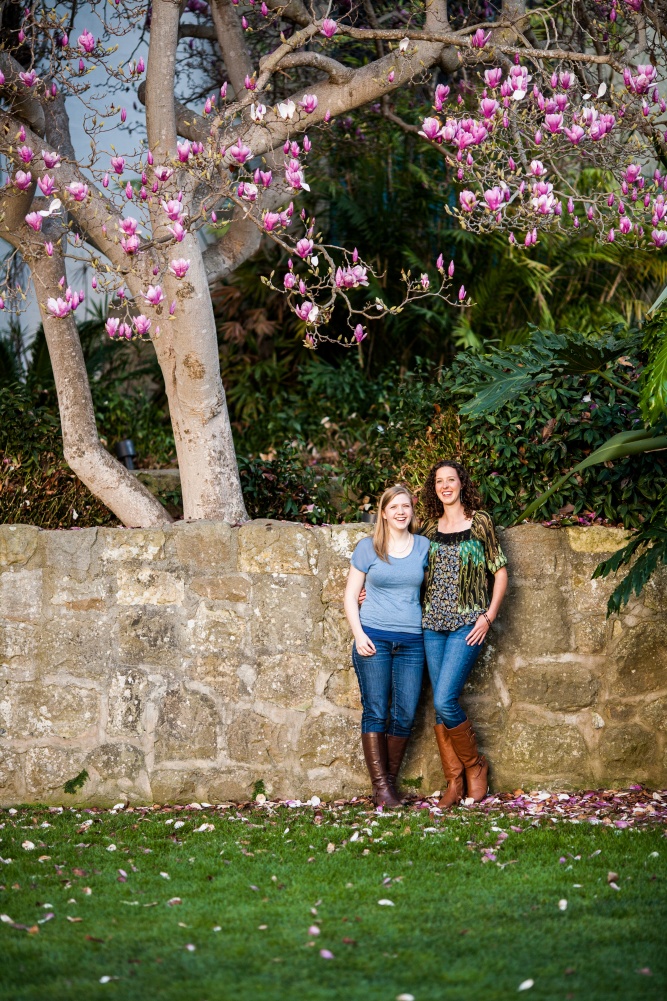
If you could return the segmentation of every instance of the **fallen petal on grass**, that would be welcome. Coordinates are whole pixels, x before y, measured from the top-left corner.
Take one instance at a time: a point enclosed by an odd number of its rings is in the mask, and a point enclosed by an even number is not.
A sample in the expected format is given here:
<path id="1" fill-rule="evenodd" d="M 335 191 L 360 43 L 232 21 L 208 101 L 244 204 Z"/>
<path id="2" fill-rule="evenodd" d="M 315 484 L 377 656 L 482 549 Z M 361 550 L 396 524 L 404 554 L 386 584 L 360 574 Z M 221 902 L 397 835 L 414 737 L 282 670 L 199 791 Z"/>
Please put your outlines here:
<path id="1" fill-rule="evenodd" d="M 566 899 L 562 899 L 558 901 L 558 907 L 560 911 L 564 911 L 567 910 L 568 905 L 568 901 Z"/>
<path id="2" fill-rule="evenodd" d="M 388 900 L 390 899 L 383 898 L 378 901 L 378 905 L 383 906 L 395 906 L 393 902 L 394 901 Z"/>
<path id="3" fill-rule="evenodd" d="M 321 949 L 319 953 L 320 957 L 324 959 L 331 960 L 335 958 L 333 953 L 327 949 Z"/>
<path id="4" fill-rule="evenodd" d="M 522 981 L 516 991 L 524 991 L 530 989 L 534 986 L 534 980 L 530 979 Z"/>

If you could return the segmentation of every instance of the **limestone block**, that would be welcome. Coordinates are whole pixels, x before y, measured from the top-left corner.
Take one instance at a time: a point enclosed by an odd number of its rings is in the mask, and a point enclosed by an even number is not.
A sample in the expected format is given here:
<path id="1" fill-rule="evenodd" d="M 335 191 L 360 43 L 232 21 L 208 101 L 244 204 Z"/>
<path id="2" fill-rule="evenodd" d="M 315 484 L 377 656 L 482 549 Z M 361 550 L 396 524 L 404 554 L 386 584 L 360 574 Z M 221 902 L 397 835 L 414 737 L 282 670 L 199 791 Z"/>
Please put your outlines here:
<path id="1" fill-rule="evenodd" d="M 319 548 L 317 535 L 314 531 L 304 526 L 263 519 L 247 523 L 238 530 L 238 542 L 239 546 L 238 567 L 240 571 L 252 573 L 292 574 L 306 575 L 317 574 Z"/>
<path id="2" fill-rule="evenodd" d="M 659 566 L 644 587 L 641 597 L 643 604 L 648 608 L 654 611 L 665 613 L 667 612 L 667 567 Z"/>
<path id="3" fill-rule="evenodd" d="M 100 559 L 103 564 L 133 561 L 138 560 L 142 562 L 164 559 L 165 533 L 162 529 L 143 529 L 109 528 L 98 528 L 97 547 L 100 553 Z"/>
<path id="4" fill-rule="evenodd" d="M 323 557 L 321 561 L 325 568 L 322 593 L 322 601 L 327 602 L 342 602 L 350 565 L 350 558 L 358 542 L 372 533 L 372 526 L 364 524 L 344 526 L 332 526 L 330 530 L 330 536 L 323 548 Z"/>
<path id="5" fill-rule="evenodd" d="M 496 673 L 500 673 L 504 678 L 504 672 L 499 672 L 496 653 L 500 634 L 498 626 L 490 634 L 478 659 L 472 670 L 466 683 L 466 689 L 478 695 L 492 695 L 498 698 L 498 687 L 495 679 Z"/>
<path id="6" fill-rule="evenodd" d="M 0 608 L 2 612 L 3 618 L 18 621 L 40 621 L 42 609 L 43 573 L 41 569 L 35 570 L 13 570 L 0 574 Z"/>
<path id="7" fill-rule="evenodd" d="M 21 758 L 19 754 L 9 750 L 5 742 L 0 742 L 0 798 L 3 802 L 12 803 L 18 802 L 21 782 Z"/>
<path id="8" fill-rule="evenodd" d="M 198 606 L 192 623 L 190 643 L 193 654 L 199 656 L 213 654 L 223 658 L 230 663 L 238 663 L 241 657 L 241 652 L 248 644 L 248 620 L 245 615 L 231 608 L 222 606 L 212 606 L 203 601 Z"/>
<path id="9" fill-rule="evenodd" d="M 29 562 L 35 553 L 40 536 L 40 531 L 36 526 L 20 525 L 0 525 L 0 572 L 11 566 L 21 566 Z"/>
<path id="10" fill-rule="evenodd" d="M 590 669 L 577 662 L 560 663 L 554 662 L 550 664 L 536 664 L 521 668 L 508 674 L 507 679 L 510 692 L 514 701 L 531 703 L 545 707 L 552 711 L 562 711 L 573 712 L 595 704 L 599 689 L 599 679 Z"/>
<path id="11" fill-rule="evenodd" d="M 118 585 L 116 600 L 119 605 L 177 605 L 182 604 L 184 597 L 184 583 L 178 576 L 170 572 L 160 571 L 151 568 L 137 569 L 133 566 L 125 565 L 119 568 L 117 577 Z"/>
<path id="12" fill-rule="evenodd" d="M 288 653 L 279 655 L 260 657 L 257 663 L 257 680 L 254 690 L 255 697 L 263 701 L 286 707 L 305 711 L 311 706 L 315 693 L 315 683 L 321 664 L 315 656 Z"/>
<path id="13" fill-rule="evenodd" d="M 94 574 L 93 564 L 96 564 L 95 552 L 98 535 L 97 527 L 79 530 L 65 531 L 51 531 L 43 533 L 44 557 L 45 568 L 49 568 L 49 576 L 68 575 L 81 581 L 88 579 Z M 125 529 L 121 531 L 130 532 Z"/>
<path id="14" fill-rule="evenodd" d="M 40 629 L 38 655 L 41 674 L 50 674 L 59 669 L 78 675 L 97 677 L 106 673 L 116 657 L 116 641 L 114 635 L 115 618 L 109 613 L 71 612 L 63 611 L 56 617 L 45 621 Z"/>
<path id="15" fill-rule="evenodd" d="M 276 574 L 257 579 L 253 589 L 254 600 L 251 621 L 251 637 L 258 654 L 273 654 L 286 651 L 305 652 L 321 646 L 321 621 L 324 610 L 313 588 L 311 579 L 290 574 Z"/>
<path id="16" fill-rule="evenodd" d="M 64 608 L 71 611 L 86 612 L 104 611 L 107 607 L 107 601 L 111 593 L 110 580 L 98 579 L 79 581 L 67 573 L 50 578 L 52 590 L 48 605 Z"/>
<path id="17" fill-rule="evenodd" d="M 507 711 L 495 701 L 486 697 L 479 697 L 470 692 L 464 692 L 461 703 L 467 715 L 471 719 L 480 748 L 484 752 L 492 759 L 496 756 L 498 748 L 502 745 L 507 725 Z"/>
<path id="18" fill-rule="evenodd" d="M 152 797 L 155 802 L 185 804 L 195 801 L 202 801 L 214 803 L 229 801 L 248 801 L 254 780 L 250 773 L 240 768 L 227 769 L 215 767 L 210 769 L 192 768 L 185 769 L 159 768 L 151 773 L 151 783 Z"/>
<path id="19" fill-rule="evenodd" d="M 582 526 L 574 527 L 567 527 L 565 531 L 570 548 L 575 552 L 582 553 L 611 554 L 626 544 L 630 533 L 624 529 L 615 528 L 596 525 L 586 527 Z"/>
<path id="20" fill-rule="evenodd" d="M 181 646 L 185 633 L 183 610 L 177 606 L 166 605 L 164 606 L 138 606 L 120 610 L 117 623 L 117 646 L 118 658 L 121 662 L 131 666 L 147 664 L 153 664 L 162 667 L 181 668 L 183 657 Z"/>
<path id="21" fill-rule="evenodd" d="M 227 745 L 230 758 L 249 769 L 255 780 L 267 778 L 276 764 L 283 763 L 290 760 L 293 755 L 293 750 L 290 738 L 289 728 L 248 709 L 240 711 L 227 729 Z"/>
<path id="22" fill-rule="evenodd" d="M 108 743 L 97 746 L 88 756 L 86 760 L 86 768 L 94 768 L 102 779 L 129 779 L 133 782 L 138 779 L 141 771 L 145 770 L 144 755 L 139 749 L 128 743 Z"/>
<path id="23" fill-rule="evenodd" d="M 519 785 L 534 781 L 536 776 L 545 778 L 566 776 L 574 782 L 590 771 L 587 748 L 581 733 L 573 726 L 550 727 L 540 723 L 516 719 L 505 729 L 502 743 L 494 755 L 494 771 L 499 775 L 501 784 L 507 776 L 511 776 L 511 781 Z"/>
<path id="24" fill-rule="evenodd" d="M 217 754 L 217 733 L 218 716 L 212 699 L 202 694 L 188 690 L 182 686 L 167 692 L 161 704 L 156 732 L 155 761 L 216 758 Z"/>
<path id="25" fill-rule="evenodd" d="M 0 678 L 11 678 L 15 680 L 33 680 L 37 673 L 37 666 L 41 636 L 39 628 L 36 624 L 8 620 L 4 622 L 0 621 Z"/>
<path id="26" fill-rule="evenodd" d="M 224 576 L 205 576 L 193 578 L 188 587 L 198 595 L 212 600 L 239 603 L 244 603 L 248 601 L 251 593 L 251 581 L 245 577 L 237 574 Z"/>
<path id="27" fill-rule="evenodd" d="M 322 653 L 324 657 L 334 662 L 341 668 L 351 665 L 353 637 L 342 607 L 337 605 L 329 605 L 324 612 L 323 624 Z"/>
<path id="28" fill-rule="evenodd" d="M 113 736 L 139 735 L 144 730 L 144 710 L 149 687 L 146 673 L 135 668 L 129 668 L 124 670 L 117 671 L 112 678 L 108 698 L 108 711 L 107 734 Z"/>
<path id="29" fill-rule="evenodd" d="M 663 619 L 648 620 L 633 628 L 624 629 L 616 647 L 613 651 L 618 668 L 618 690 L 625 694 L 639 694 L 667 688 L 667 622 Z"/>
<path id="30" fill-rule="evenodd" d="M 64 802 L 69 800 L 62 787 L 65 783 L 78 775 L 84 767 L 85 752 L 77 749 L 71 749 L 47 747 L 33 747 L 25 753 L 25 783 L 27 800 L 33 802 L 49 798 L 55 798 Z M 85 787 L 80 791 L 84 796 L 87 791 Z"/>
<path id="31" fill-rule="evenodd" d="M 536 582 L 518 586 L 511 577 L 510 592 L 503 613 L 503 631 L 498 635 L 497 646 L 499 652 L 511 657 L 518 655 L 523 658 L 568 652 L 570 648 L 570 632 L 565 598 L 560 588 L 552 583 L 541 586 Z"/>
<path id="32" fill-rule="evenodd" d="M 325 691 L 325 697 L 340 707 L 362 711 L 359 687 L 356 675 L 352 667 L 334 671 L 328 681 Z"/>
<path id="33" fill-rule="evenodd" d="M 604 775 L 610 779 L 633 781 L 645 778 L 656 760 L 657 745 L 655 736 L 636 724 L 631 723 L 624 726 L 608 726 L 603 730 L 598 750 L 604 769 Z"/>
<path id="34" fill-rule="evenodd" d="M 51 736 L 66 738 L 80 737 L 97 724 L 99 717 L 99 696 L 96 691 L 67 683 L 56 681 L 50 684 L 41 682 L 31 683 L 8 684 L 3 687 L 0 705 L 0 715 L 3 719 L 8 736 L 21 739 L 41 738 Z"/>
<path id="35" fill-rule="evenodd" d="M 180 565 L 192 573 L 198 575 L 208 575 L 236 569 L 236 553 L 235 532 L 228 523 L 221 521 L 201 521 L 193 523 L 177 523 L 170 529 L 175 545 L 177 559 Z"/>
<path id="36" fill-rule="evenodd" d="M 544 528 L 538 525 L 520 525 L 502 532 L 501 545 L 508 559 L 508 571 L 511 580 L 537 581 L 542 582 L 546 579 L 552 581 L 559 569 L 559 565 L 564 549 L 564 542 L 561 532 Z"/>
<path id="37" fill-rule="evenodd" d="M 309 769 L 327 767 L 340 763 L 346 767 L 359 762 L 361 754 L 360 724 L 346 715 L 322 714 L 307 719 L 300 733 L 298 745 L 298 754 L 302 767 Z"/>
<path id="38" fill-rule="evenodd" d="M 657 731 L 667 731 L 667 696 L 662 697 L 644 705 L 638 713 L 638 719 L 648 728 Z"/>

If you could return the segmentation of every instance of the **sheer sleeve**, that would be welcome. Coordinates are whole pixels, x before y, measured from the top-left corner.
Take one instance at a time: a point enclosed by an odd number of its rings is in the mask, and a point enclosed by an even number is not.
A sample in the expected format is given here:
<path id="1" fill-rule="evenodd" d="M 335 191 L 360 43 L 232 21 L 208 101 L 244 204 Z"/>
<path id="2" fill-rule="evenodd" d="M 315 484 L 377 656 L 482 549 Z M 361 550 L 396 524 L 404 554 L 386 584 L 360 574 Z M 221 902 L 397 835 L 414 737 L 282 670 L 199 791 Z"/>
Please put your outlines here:
<path id="1" fill-rule="evenodd" d="M 507 559 L 500 545 L 492 519 L 487 512 L 482 511 L 476 513 L 475 520 L 476 535 L 480 540 L 484 547 L 486 565 L 489 572 L 494 574 L 501 568 L 507 565 Z"/>

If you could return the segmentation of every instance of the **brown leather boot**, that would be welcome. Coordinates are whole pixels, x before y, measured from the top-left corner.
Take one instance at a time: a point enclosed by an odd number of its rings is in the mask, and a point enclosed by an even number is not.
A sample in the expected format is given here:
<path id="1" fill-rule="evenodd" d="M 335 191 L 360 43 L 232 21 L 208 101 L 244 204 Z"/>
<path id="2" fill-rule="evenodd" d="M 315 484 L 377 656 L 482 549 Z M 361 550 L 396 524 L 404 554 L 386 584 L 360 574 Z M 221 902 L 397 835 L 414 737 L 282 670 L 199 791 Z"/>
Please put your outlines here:
<path id="1" fill-rule="evenodd" d="M 388 764 L 387 755 L 387 739 L 385 733 L 362 733 L 362 744 L 366 763 L 372 783 L 373 793 L 373 800 L 376 806 L 382 806 L 392 808 L 402 806 L 388 780 L 387 773 Z"/>
<path id="2" fill-rule="evenodd" d="M 464 798 L 464 767 L 455 750 L 449 735 L 450 731 L 442 724 L 436 724 L 434 728 L 444 774 L 447 781 L 447 789 L 438 803 L 438 807 L 442 809 L 448 809 Z"/>
<path id="3" fill-rule="evenodd" d="M 480 754 L 477 747 L 475 735 L 470 721 L 466 720 L 457 727 L 447 730 L 447 734 L 451 741 L 455 750 L 465 769 L 465 775 L 467 791 L 467 797 L 479 802 L 486 796 L 488 789 L 488 762 L 484 755 Z"/>
<path id="4" fill-rule="evenodd" d="M 409 738 L 391 735 L 387 735 L 387 753 L 388 761 L 387 776 L 388 780 L 396 794 L 397 798 L 400 798 L 398 791 L 398 775 L 407 746 Z"/>

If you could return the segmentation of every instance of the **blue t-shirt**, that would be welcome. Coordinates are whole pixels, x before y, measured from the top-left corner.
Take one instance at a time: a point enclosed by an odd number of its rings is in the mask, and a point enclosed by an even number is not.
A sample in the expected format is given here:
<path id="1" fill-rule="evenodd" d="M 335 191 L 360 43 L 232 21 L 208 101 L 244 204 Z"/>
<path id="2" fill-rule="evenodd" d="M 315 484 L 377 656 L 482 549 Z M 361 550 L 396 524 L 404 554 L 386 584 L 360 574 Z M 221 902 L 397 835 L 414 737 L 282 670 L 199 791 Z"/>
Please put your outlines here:
<path id="1" fill-rule="evenodd" d="M 363 626 L 394 633 L 421 634 L 422 630 L 421 620 L 420 591 L 427 563 L 430 543 L 425 536 L 413 535 L 414 543 L 411 553 L 405 557 L 388 557 L 388 562 L 381 560 L 375 552 L 371 538 L 364 538 L 356 546 L 351 559 L 352 566 L 366 574 L 365 585 L 367 596 L 360 609 L 360 619 Z"/>

